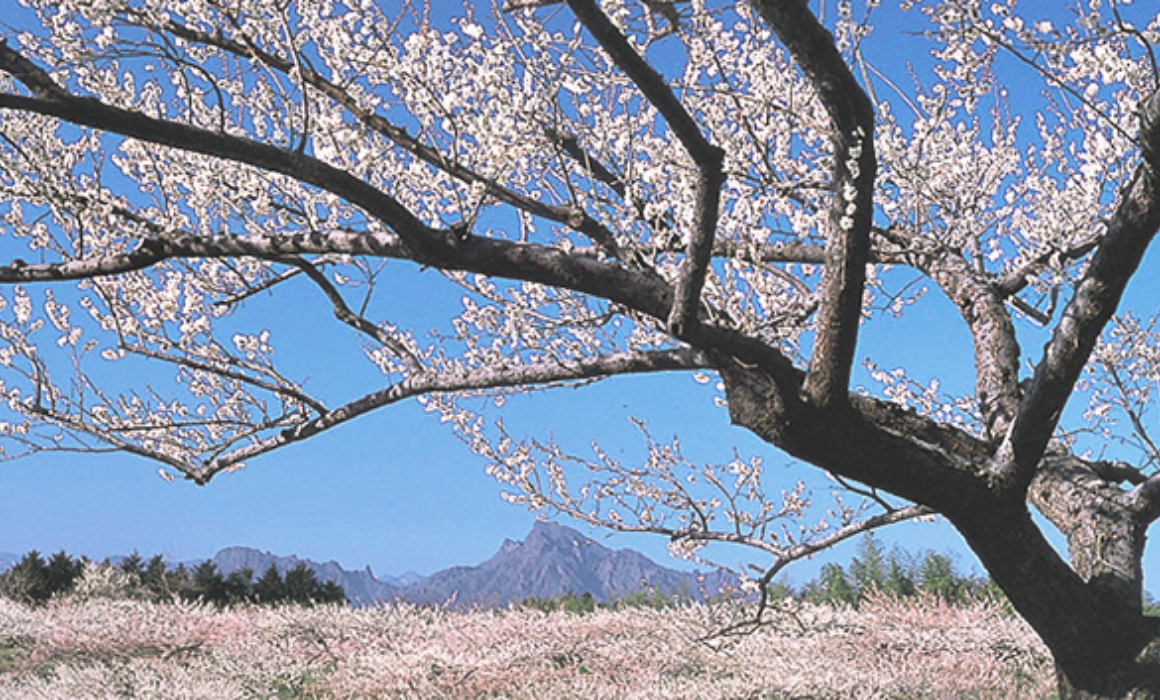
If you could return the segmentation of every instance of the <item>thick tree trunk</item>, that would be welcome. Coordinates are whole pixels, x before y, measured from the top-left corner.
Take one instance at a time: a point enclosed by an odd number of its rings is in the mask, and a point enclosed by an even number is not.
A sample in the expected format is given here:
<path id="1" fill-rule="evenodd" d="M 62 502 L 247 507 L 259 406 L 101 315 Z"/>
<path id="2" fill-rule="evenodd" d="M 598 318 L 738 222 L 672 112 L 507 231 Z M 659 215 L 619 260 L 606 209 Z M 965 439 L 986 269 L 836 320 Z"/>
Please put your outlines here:
<path id="1" fill-rule="evenodd" d="M 1041 463 L 1028 495 L 1030 501 L 1068 538 L 1070 566 L 1096 597 L 1094 613 L 1103 619 L 1114 620 L 1128 616 L 1113 633 L 1112 648 L 1120 641 L 1127 644 L 1116 656 L 1091 663 L 1102 656 L 1082 647 L 1075 648 L 1072 654 L 1089 663 L 1076 663 L 1057 657 L 1057 674 L 1061 698 L 1089 699 L 1106 698 L 1160 699 L 1160 618 L 1142 618 L 1143 574 L 1141 565 L 1147 524 L 1124 505 L 1124 490 L 1100 476 L 1091 464 L 1067 454 L 1049 454 Z M 1098 642 L 1093 638 L 1087 646 L 1095 646 Z"/>
<path id="2" fill-rule="evenodd" d="M 1160 618 L 1143 617 L 1137 596 L 1135 605 L 1124 600 L 1124 582 L 1086 576 L 1059 558 L 1025 511 L 1022 517 L 995 512 L 988 518 L 954 523 L 1017 610 L 1049 647 L 1055 660 L 1061 700 L 1073 698 L 1088 700 L 1160 700 Z M 1087 561 L 1100 559 L 1089 554 Z M 1133 560 L 1138 570 L 1139 558 Z M 1104 551 L 1115 551 L 1114 545 Z"/>
<path id="3" fill-rule="evenodd" d="M 1151 642 L 1139 655 L 1118 665 L 1092 671 L 1073 671 L 1060 664 L 1056 664 L 1060 700 L 1160 700 L 1160 633 Z"/>
<path id="4" fill-rule="evenodd" d="M 719 370 L 725 382 L 732 420 L 797 458 L 936 509 L 952 522 L 1018 611 L 1049 647 L 1055 660 L 1061 699 L 1160 700 L 1160 618 L 1143 617 L 1141 560 L 1148 521 L 1126 505 L 1125 491 L 1101 478 L 1091 464 L 1067 454 L 1048 454 L 1027 494 L 990 482 L 986 475 L 989 446 L 951 428 L 939 426 L 915 414 L 856 398 L 846 407 L 816 407 L 800 399 L 794 376 L 775 377 L 728 360 Z M 1057 553 L 1030 515 L 1028 499 L 1069 538 L 1070 563 Z"/>

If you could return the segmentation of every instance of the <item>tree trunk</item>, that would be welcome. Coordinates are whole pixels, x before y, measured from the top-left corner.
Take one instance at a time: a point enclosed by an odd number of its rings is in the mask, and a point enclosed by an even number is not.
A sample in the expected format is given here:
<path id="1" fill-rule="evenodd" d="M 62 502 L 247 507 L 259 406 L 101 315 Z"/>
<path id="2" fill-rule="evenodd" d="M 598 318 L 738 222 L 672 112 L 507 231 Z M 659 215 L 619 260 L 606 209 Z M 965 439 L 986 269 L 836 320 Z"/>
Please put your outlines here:
<path id="1" fill-rule="evenodd" d="M 1092 670 L 1071 670 L 1058 663 L 1056 667 L 1060 700 L 1160 700 L 1160 630 L 1151 642 L 1138 656 L 1120 665 Z"/>
<path id="2" fill-rule="evenodd" d="M 725 383 L 732 420 L 797 458 L 936 509 L 951 521 L 1017 610 L 1049 647 L 1055 661 L 1060 699 L 1160 700 L 1160 618 L 1143 617 L 1141 560 L 1148 521 L 1125 503 L 1128 492 L 1100 477 L 1093 464 L 1057 451 L 1044 458 L 1028 493 L 990 483 L 986 478 L 987 446 L 911 413 L 855 397 L 847 408 L 818 408 L 799 400 L 794 376 L 775 377 L 730 361 L 719 368 Z M 1070 562 L 1061 557 L 1031 517 L 1028 499 L 1069 538 Z"/>
<path id="3" fill-rule="evenodd" d="M 1093 465 L 1071 455 L 1056 453 L 1044 457 L 1027 497 L 1068 539 L 1070 566 L 1096 597 L 1094 614 L 1112 622 L 1118 628 L 1109 641 L 1088 640 L 1087 646 L 1115 647 L 1122 641 L 1127 646 L 1111 658 L 1079 646 L 1065 655 L 1056 654 L 1057 676 L 1061 699 L 1126 698 L 1160 700 L 1160 618 L 1142 618 L 1143 580 L 1142 561 L 1147 523 L 1124 505 L 1125 490 L 1101 477 Z M 1069 661 L 1067 656 L 1077 656 L 1081 662 Z"/>

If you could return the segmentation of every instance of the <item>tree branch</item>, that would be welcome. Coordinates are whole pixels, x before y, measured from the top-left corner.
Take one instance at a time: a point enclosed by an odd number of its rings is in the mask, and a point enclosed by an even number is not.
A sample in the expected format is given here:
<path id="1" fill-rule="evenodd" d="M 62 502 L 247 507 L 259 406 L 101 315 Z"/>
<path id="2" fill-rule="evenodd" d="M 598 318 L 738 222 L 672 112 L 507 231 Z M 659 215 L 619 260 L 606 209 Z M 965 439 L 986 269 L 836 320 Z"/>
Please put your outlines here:
<path id="1" fill-rule="evenodd" d="M 345 109 L 367 128 L 384 137 L 429 165 L 464 183 L 482 185 L 486 193 L 498 200 L 535 216 L 566 225 L 586 236 L 612 256 L 617 258 L 619 253 L 614 233 L 579 207 L 548 204 L 501 185 L 416 139 L 403 128 L 394 124 L 373 110 L 362 106 L 348 91 L 314 71 L 261 48 L 248 39 L 243 43 L 228 38 L 219 33 L 211 34 L 171 21 L 164 28 L 183 39 L 218 48 L 240 58 L 254 57 L 264 65 L 286 75 L 293 73 L 305 84 L 317 90 Z"/>
<path id="2" fill-rule="evenodd" d="M 550 384 L 600 378 L 620 374 L 634 374 L 705 368 L 711 367 L 708 355 L 686 347 L 670 350 L 614 353 L 602 356 L 557 363 L 481 369 L 465 369 L 449 372 L 432 372 L 408 378 L 331 410 L 320 416 L 285 429 L 275 435 L 230 452 L 209 463 L 196 467 L 186 466 L 183 470 L 199 483 L 205 483 L 216 474 L 239 463 L 291 443 L 302 441 L 369 412 L 406 399 L 428 394 Z"/>
<path id="3" fill-rule="evenodd" d="M 323 404 L 280 377 L 277 383 L 261 379 L 228 367 L 211 363 L 208 359 L 195 359 L 191 357 L 179 357 L 141 347 L 135 347 L 122 343 L 121 347 L 125 352 L 173 364 L 193 370 L 238 381 L 303 404 L 322 415 L 328 411 Z"/>
<path id="4" fill-rule="evenodd" d="M 1127 505 L 1136 515 L 1142 524 L 1148 524 L 1160 519 L 1160 472 L 1152 476 L 1132 490 L 1127 499 Z"/>
<path id="5" fill-rule="evenodd" d="M 357 177 L 306 155 L 244 138 L 180 123 L 149 117 L 137 112 L 108 105 L 96 99 L 74 96 L 61 90 L 51 93 L 51 98 L 32 98 L 14 94 L 0 94 L 0 109 L 12 109 L 56 117 L 73 123 L 148 142 L 212 156 L 286 175 L 339 196 L 359 206 L 394 230 L 407 247 L 417 252 L 432 251 L 452 244 L 423 223 L 394 198 Z M 0 41 L 0 69 L 16 77 L 32 90 L 45 90 L 42 84 L 52 78 Z"/>
<path id="6" fill-rule="evenodd" d="M 1018 490 L 1026 489 L 1054 431 L 1065 404 L 1104 327 L 1116 309 L 1127 283 L 1135 272 L 1149 244 L 1160 227 L 1160 179 L 1157 168 L 1160 149 L 1160 92 L 1155 92 L 1144 102 L 1139 140 L 1144 158 L 1126 187 L 1121 191 L 1118 205 L 1084 275 L 1056 327 L 1020 405 L 1018 414 L 1007 436 L 988 469 L 993 479 Z"/>
<path id="7" fill-rule="evenodd" d="M 955 305 L 971 333 L 975 366 L 975 392 L 987 436 L 996 442 L 1005 435 L 1017 413 L 1020 394 L 1019 377 L 1020 348 L 1011 315 L 1005 306 L 1004 297 L 976 273 L 962 256 L 948 250 L 924 264 L 924 270 Z"/>
<path id="8" fill-rule="evenodd" d="M 285 261 L 301 270 L 315 285 L 319 287 L 332 305 L 334 315 L 337 319 L 378 342 L 403 360 L 409 370 L 417 374 L 423 373 L 424 368 L 415 355 L 387 331 L 363 317 L 353 312 L 335 287 L 318 268 L 300 256 L 290 256 Z"/>
<path id="9" fill-rule="evenodd" d="M 748 621 L 743 621 L 720 631 L 719 634 L 728 634 L 756 627 L 763 623 L 763 615 L 769 604 L 768 590 L 775 577 L 790 564 L 832 547 L 855 536 L 889 525 L 934 514 L 932 510 L 923 506 L 913 505 L 883 513 L 848 524 L 814 541 L 800 544 L 775 554 L 774 562 L 762 575 L 758 582 L 761 590 L 761 596 L 756 609 Z"/>
<path id="10" fill-rule="evenodd" d="M 874 185 L 877 167 L 874 145 L 874 107 L 839 54 L 833 38 L 810 11 L 806 3 L 795 0 L 751 0 L 754 7 L 784 43 L 814 87 L 834 126 L 830 139 L 834 151 L 832 180 L 834 192 L 830 207 L 827 231 L 827 262 L 820 291 L 820 306 L 809 370 L 803 391 L 808 399 L 821 407 L 846 401 L 861 315 L 865 280 L 865 267 L 869 259 Z"/>
<path id="11" fill-rule="evenodd" d="M 723 170 L 724 152 L 707 139 L 696 122 L 673 93 L 660 74 L 645 61 L 593 0 L 566 0 L 572 11 L 617 65 L 632 81 L 661 115 L 698 168 L 695 197 L 697 202 L 692 229 L 686 242 L 685 257 L 680 267 L 673 303 L 666 324 L 669 332 L 676 337 L 684 339 L 690 327 L 696 324 L 701 294 L 709 264 L 718 217 L 720 191 L 725 179 Z"/>

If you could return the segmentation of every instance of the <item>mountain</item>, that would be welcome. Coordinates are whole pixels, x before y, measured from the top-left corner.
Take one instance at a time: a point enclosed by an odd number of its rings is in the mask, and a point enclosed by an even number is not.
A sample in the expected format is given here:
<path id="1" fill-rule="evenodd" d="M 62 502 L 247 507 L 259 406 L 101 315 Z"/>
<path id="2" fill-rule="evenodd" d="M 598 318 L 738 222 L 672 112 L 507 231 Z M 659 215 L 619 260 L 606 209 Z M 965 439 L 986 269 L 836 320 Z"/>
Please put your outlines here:
<path id="1" fill-rule="evenodd" d="M 418 575 L 408 574 L 398 578 L 388 577 L 383 580 L 377 579 L 369 567 L 360 571 L 347 571 L 334 561 L 319 563 L 292 555 L 280 556 L 248 547 L 234 546 L 219 551 L 212 560 L 223 575 L 245 568 L 251 569 L 256 580 L 272 563 L 281 574 L 303 563 L 313 571 L 320 581 L 333 581 L 342 586 L 350 603 L 358 608 L 396 598 L 400 586 L 415 582 L 404 577 Z"/>
<path id="2" fill-rule="evenodd" d="M 666 594 L 683 594 L 697 600 L 720 592 L 726 583 L 736 583 L 726 574 L 715 572 L 704 576 L 662 567 L 638 552 L 628 549 L 612 550 L 570 528 L 555 523 L 537 522 L 524 541 L 505 540 L 495 555 L 477 566 L 455 566 L 425 578 L 415 573 L 377 578 L 369 567 L 359 571 L 347 571 L 334 561 L 319 563 L 292 555 L 282 556 L 240 545 L 221 550 L 211 559 L 223 576 L 248 567 L 256 580 L 272 564 L 282 573 L 304 563 L 322 581 L 333 581 L 342 586 L 351 604 L 358 607 L 393 601 L 466 607 L 500 607 L 532 597 L 553 598 L 570 592 L 579 595 L 587 593 L 602 602 L 650 589 Z M 19 555 L 0 553 L 0 572 L 20 559 Z M 182 562 L 190 570 L 200 561 Z M 114 565 L 125 557 L 110 557 Z"/>
<path id="3" fill-rule="evenodd" d="M 704 593 L 711 595 L 720 590 L 727 577 L 713 573 L 701 579 L 695 574 L 665 568 L 634 550 L 612 550 L 569 528 L 555 523 L 537 522 L 526 539 L 521 542 L 506 540 L 494 556 L 476 567 L 458 566 L 438 572 L 399 591 L 398 599 L 414 603 L 448 603 L 454 607 L 499 607 L 531 597 L 555 597 L 570 592 L 577 594 L 589 593 L 600 602 L 635 593 L 647 588 L 667 593 L 683 593 L 693 598 L 702 598 Z"/>

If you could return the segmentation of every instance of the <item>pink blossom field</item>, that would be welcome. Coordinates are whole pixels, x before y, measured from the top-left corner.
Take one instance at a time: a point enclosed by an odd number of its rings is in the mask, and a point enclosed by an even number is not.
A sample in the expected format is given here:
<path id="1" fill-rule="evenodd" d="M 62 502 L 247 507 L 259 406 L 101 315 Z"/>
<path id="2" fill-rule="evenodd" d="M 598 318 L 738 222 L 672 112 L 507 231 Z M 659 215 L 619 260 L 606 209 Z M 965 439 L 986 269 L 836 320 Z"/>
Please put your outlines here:
<path id="1" fill-rule="evenodd" d="M 0 598 L 0 698 L 409 698 L 428 700 L 458 698 L 710 699 L 839 698 L 1041 698 L 1053 692 L 1051 666 L 1045 650 L 1026 625 L 993 602 L 951 607 L 932 599 L 873 599 L 856 610 L 793 604 L 776 612 L 768 625 L 745 635 L 710 636 L 733 611 L 700 604 L 664 610 L 638 608 L 579 613 L 517 610 L 461 612 L 401 605 L 355 611 L 335 606 L 219 609 L 195 604 L 160 604 L 137 600 L 65 597 L 37 609 Z"/>

